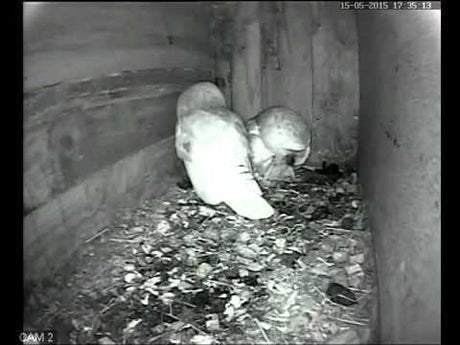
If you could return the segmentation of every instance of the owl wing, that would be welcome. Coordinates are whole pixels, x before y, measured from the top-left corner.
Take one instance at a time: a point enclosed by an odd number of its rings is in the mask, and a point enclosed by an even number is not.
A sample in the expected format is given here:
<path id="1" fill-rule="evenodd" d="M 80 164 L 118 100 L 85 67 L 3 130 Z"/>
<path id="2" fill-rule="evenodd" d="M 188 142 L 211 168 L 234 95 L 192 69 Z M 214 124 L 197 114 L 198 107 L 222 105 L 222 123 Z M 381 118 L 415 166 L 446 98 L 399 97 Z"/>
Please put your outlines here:
<path id="1" fill-rule="evenodd" d="M 249 146 L 246 130 L 242 121 L 238 116 L 227 109 L 220 108 L 218 109 L 193 111 L 179 121 L 178 139 L 178 155 L 181 154 L 187 162 L 186 167 L 197 194 L 206 202 L 217 202 L 222 201 L 226 203 L 237 213 L 248 218 L 256 219 L 269 217 L 275 212 L 266 200 L 261 197 L 262 193 L 252 174 L 252 169 L 249 157 Z"/>

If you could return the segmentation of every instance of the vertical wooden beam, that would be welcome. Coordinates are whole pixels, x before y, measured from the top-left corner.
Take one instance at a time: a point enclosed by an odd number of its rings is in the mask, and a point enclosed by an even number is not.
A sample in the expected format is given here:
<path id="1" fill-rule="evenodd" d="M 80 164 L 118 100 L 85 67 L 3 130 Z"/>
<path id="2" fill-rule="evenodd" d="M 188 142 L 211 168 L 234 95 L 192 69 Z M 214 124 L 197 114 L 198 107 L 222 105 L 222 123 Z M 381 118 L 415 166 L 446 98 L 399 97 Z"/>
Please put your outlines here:
<path id="1" fill-rule="evenodd" d="M 264 41 L 263 90 L 263 108 L 278 105 L 289 107 L 300 113 L 311 123 L 312 97 L 311 22 L 311 7 L 309 2 L 262 2 L 261 14 L 263 26 Z"/>
<path id="2" fill-rule="evenodd" d="M 230 19 L 225 17 L 224 19 L 218 18 L 215 25 L 213 36 L 215 39 L 216 59 L 215 66 L 215 75 L 216 83 L 222 91 L 225 97 L 228 107 L 232 109 L 233 105 L 232 96 L 232 49 L 233 45 L 232 24 L 233 23 Z"/>
<path id="3" fill-rule="evenodd" d="M 252 117 L 260 111 L 262 105 L 261 98 L 261 38 L 259 14 L 259 2 L 254 2 L 238 2 L 237 5 L 233 28 L 234 32 L 234 41 L 232 63 L 232 89 L 233 109 L 245 119 Z"/>
<path id="4" fill-rule="evenodd" d="M 224 94 L 228 106 L 231 110 L 233 107 L 232 96 L 232 60 L 234 40 L 233 26 L 236 8 L 236 2 L 213 2 L 211 3 L 203 3 L 203 6 L 207 6 L 211 8 L 212 12 L 211 20 L 212 32 L 212 42 L 215 52 L 215 81 Z"/>
<path id="5" fill-rule="evenodd" d="M 321 2 L 312 2 L 314 29 L 312 34 L 313 50 L 313 97 L 314 101 L 313 108 L 314 120 L 313 124 L 314 132 L 313 141 L 314 145 L 310 159 L 319 161 L 323 160 L 334 161 L 341 163 L 352 163 L 357 151 L 357 141 L 359 102 L 358 48 L 356 20 L 354 11 L 341 11 L 335 3 Z"/>

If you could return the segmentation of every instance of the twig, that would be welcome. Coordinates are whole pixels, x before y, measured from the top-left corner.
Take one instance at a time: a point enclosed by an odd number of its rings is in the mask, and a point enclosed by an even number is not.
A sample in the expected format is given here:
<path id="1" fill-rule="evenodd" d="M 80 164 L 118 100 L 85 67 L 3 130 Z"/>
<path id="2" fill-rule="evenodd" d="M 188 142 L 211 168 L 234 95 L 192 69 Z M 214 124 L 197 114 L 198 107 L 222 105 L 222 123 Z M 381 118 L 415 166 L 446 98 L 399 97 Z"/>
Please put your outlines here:
<path id="1" fill-rule="evenodd" d="M 258 319 L 251 316 L 251 317 L 256 323 L 263 336 L 264 337 L 266 342 L 269 344 L 271 343 L 268 337 L 265 332 L 261 326 L 259 321 Z"/>
<path id="2" fill-rule="evenodd" d="M 209 253 L 197 255 L 196 257 L 199 258 L 210 256 L 217 255 L 219 255 L 219 253 L 215 252 L 207 252 Z"/>
<path id="3" fill-rule="evenodd" d="M 222 282 L 209 279 L 207 279 L 207 282 L 212 283 L 219 285 L 231 287 L 233 287 L 233 285 L 226 283 Z"/>
<path id="4" fill-rule="evenodd" d="M 368 293 L 362 293 L 359 297 L 358 296 L 356 300 L 359 302 L 360 301 L 368 295 Z"/>
<path id="5" fill-rule="evenodd" d="M 329 263 L 320 257 L 317 257 L 317 261 L 318 260 L 327 265 L 328 267 L 333 266 L 335 265 L 333 263 Z"/>
<path id="6" fill-rule="evenodd" d="M 193 293 L 193 294 L 203 291 L 203 289 L 194 289 L 190 290 L 184 290 L 181 292 L 186 293 Z"/>
<path id="7" fill-rule="evenodd" d="M 325 227 L 326 230 L 330 230 L 340 232 L 347 232 L 347 233 L 355 230 L 349 229 L 338 228 L 332 227 Z"/>
<path id="8" fill-rule="evenodd" d="M 369 323 L 370 320 L 366 318 L 362 317 L 359 317 L 354 314 L 351 314 L 351 316 L 352 316 L 354 320 L 359 320 L 357 321 L 365 322 Z"/>
<path id="9" fill-rule="evenodd" d="M 203 220 L 203 221 L 199 223 L 197 228 L 196 229 L 197 231 L 201 229 L 207 221 L 211 219 L 213 217 L 214 217 L 214 215 L 212 216 L 206 216 L 208 217 Z"/>
<path id="10" fill-rule="evenodd" d="M 347 320 L 330 316 L 326 316 L 329 318 L 338 321 L 354 325 L 363 326 L 368 326 L 368 324 L 362 323 L 355 321 L 351 320 Z"/>
<path id="11" fill-rule="evenodd" d="M 173 331 L 165 332 L 156 336 L 152 337 L 153 338 L 148 339 L 148 343 L 152 343 L 153 342 L 159 338 L 161 338 L 161 337 L 176 333 L 181 331 L 185 326 L 181 328 L 181 329 Z"/>
<path id="12" fill-rule="evenodd" d="M 360 292 L 365 294 L 369 294 L 371 292 L 367 290 L 364 290 L 356 288 L 349 287 L 348 289 L 352 291 L 355 291 Z"/>
<path id="13" fill-rule="evenodd" d="M 115 304 L 116 298 L 112 298 L 104 307 L 99 313 L 99 315 L 101 315 L 105 313 L 107 311 Z"/>
<path id="14" fill-rule="evenodd" d="M 120 243 L 136 243 L 140 241 L 138 240 L 122 239 L 114 238 L 112 239 L 110 239 L 110 241 Z"/>
<path id="15" fill-rule="evenodd" d="M 85 243 L 88 243 L 100 236 L 112 228 L 108 227 L 106 228 L 101 231 L 97 233 L 93 236 L 85 241 Z"/>
<path id="16" fill-rule="evenodd" d="M 188 322 L 185 322 L 173 315 L 168 313 L 164 313 L 164 315 L 168 316 L 176 320 L 177 321 L 184 322 L 182 323 L 187 324 L 191 327 L 197 331 L 206 335 L 208 335 L 209 334 L 205 332 L 199 328 Z"/>
<path id="17" fill-rule="evenodd" d="M 339 307 L 344 308 L 345 306 L 339 304 L 332 301 L 325 293 L 315 286 L 312 287 L 319 293 L 319 294 L 323 296 L 323 298 L 333 305 Z"/>

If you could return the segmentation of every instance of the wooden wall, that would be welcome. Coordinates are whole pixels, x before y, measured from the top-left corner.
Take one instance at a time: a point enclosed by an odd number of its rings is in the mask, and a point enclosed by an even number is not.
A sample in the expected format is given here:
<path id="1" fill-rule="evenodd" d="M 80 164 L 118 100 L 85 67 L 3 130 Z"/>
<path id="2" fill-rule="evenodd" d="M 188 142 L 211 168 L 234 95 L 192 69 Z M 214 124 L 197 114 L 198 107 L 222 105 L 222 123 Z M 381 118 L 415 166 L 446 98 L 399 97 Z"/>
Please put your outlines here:
<path id="1" fill-rule="evenodd" d="M 62 3 L 43 3 L 35 6 L 29 11 L 28 22 L 24 22 L 24 85 L 26 89 L 48 85 L 66 80 L 72 80 L 95 77 L 113 73 L 151 68 L 195 67 L 202 68 L 213 67 L 213 56 L 209 32 L 209 15 L 204 12 L 202 5 L 191 2 L 139 2 L 135 3 L 123 2 L 110 2 L 104 3 L 92 2 Z"/>
<path id="2" fill-rule="evenodd" d="M 442 255 L 441 213 L 442 209 L 441 192 L 441 115 L 441 10 L 426 11 L 363 11 L 358 14 L 360 51 L 361 113 L 360 123 L 359 172 L 362 193 L 368 204 L 369 225 L 372 230 L 379 285 L 380 343 L 434 343 L 441 343 L 442 293 L 441 283 Z"/>
<path id="3" fill-rule="evenodd" d="M 134 207 L 146 198 L 161 194 L 176 178 L 174 142 L 175 109 L 178 94 L 196 81 L 214 79 L 214 59 L 208 18 L 200 5 L 192 3 L 80 3 L 74 4 L 50 3 L 36 7 L 33 13 L 29 13 L 24 28 L 24 262 L 26 280 L 40 278 L 56 269 L 82 241 L 107 225 L 119 207 Z"/>
<path id="4" fill-rule="evenodd" d="M 63 83 L 50 88 L 40 88 L 26 92 L 24 100 L 24 205 L 28 212 L 45 204 L 53 198 L 73 186 L 82 182 L 93 173 L 145 147 L 170 137 L 174 133 L 176 100 L 181 91 L 196 80 L 211 79 L 213 74 L 208 70 L 175 68 L 177 69 L 150 69 L 128 72 L 80 81 Z"/>
<path id="5" fill-rule="evenodd" d="M 238 113 L 245 118 L 252 117 L 263 108 L 274 105 L 283 105 L 294 109 L 304 116 L 312 128 L 313 136 L 311 163 L 318 163 L 324 160 L 342 162 L 353 161 L 357 150 L 358 109 L 359 105 L 358 51 L 355 15 L 350 11 L 340 11 L 336 3 L 332 2 L 237 2 L 215 3 L 214 10 L 215 15 L 214 32 L 223 47 L 218 47 L 216 75 L 220 80 L 226 80 L 225 89 L 229 102 Z"/>
<path id="6" fill-rule="evenodd" d="M 357 127 L 358 90 L 356 28 L 352 12 L 342 12 L 329 3 L 289 2 L 124 3 L 42 3 L 25 9 L 24 36 L 24 243 L 26 276 L 35 278 L 53 270 L 80 242 L 108 224 L 116 207 L 132 207 L 144 199 L 162 192 L 175 178 L 175 157 L 172 138 L 175 119 L 175 103 L 180 92 L 192 83 L 203 80 L 215 80 L 223 90 L 229 104 L 247 119 L 265 107 L 277 104 L 289 106 L 304 115 L 313 128 L 314 137 L 311 163 L 325 159 L 348 159 L 354 155 L 356 144 L 353 136 Z"/>
<path id="7" fill-rule="evenodd" d="M 311 3 L 313 17 L 312 44 L 313 49 L 312 56 L 313 84 L 312 90 L 313 136 L 314 144 L 312 158 L 316 158 L 313 155 L 339 161 L 352 159 L 354 165 L 358 146 L 359 90 L 359 66 L 356 16 L 354 12 L 339 10 L 337 3 L 329 2 Z"/>

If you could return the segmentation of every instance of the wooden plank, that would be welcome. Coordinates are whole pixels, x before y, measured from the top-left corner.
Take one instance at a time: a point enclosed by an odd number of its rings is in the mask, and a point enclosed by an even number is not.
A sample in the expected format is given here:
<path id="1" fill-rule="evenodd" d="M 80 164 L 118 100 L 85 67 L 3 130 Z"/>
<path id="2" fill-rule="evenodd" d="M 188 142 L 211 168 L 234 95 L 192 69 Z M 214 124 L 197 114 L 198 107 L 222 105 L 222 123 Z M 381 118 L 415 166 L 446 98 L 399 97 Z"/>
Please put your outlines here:
<path id="1" fill-rule="evenodd" d="M 313 108 L 314 118 L 313 147 L 310 161 L 330 160 L 345 163 L 354 159 L 357 149 L 359 99 L 358 47 L 356 21 L 355 14 L 351 11 L 340 11 L 336 5 L 328 2 L 316 2 L 311 4 L 314 10 L 313 55 Z"/>
<path id="2" fill-rule="evenodd" d="M 302 114 L 310 124 L 312 107 L 312 68 L 311 51 L 312 47 L 311 34 L 311 7 L 309 2 L 285 2 L 277 3 L 264 2 L 262 10 L 264 39 L 265 44 L 264 55 L 263 86 L 263 108 L 278 105 L 288 107 Z"/>
<path id="3" fill-rule="evenodd" d="M 231 59 L 223 57 L 218 57 L 216 60 L 216 84 L 220 89 L 224 95 L 227 105 L 231 109 L 233 109 L 232 90 L 232 80 Z"/>
<path id="4" fill-rule="evenodd" d="M 118 103 L 114 103 L 84 111 L 74 109 L 68 112 L 58 121 L 41 126 L 34 131 L 26 131 L 25 136 L 25 152 L 24 177 L 27 188 L 24 202 L 28 208 L 34 208 L 46 202 L 49 198 L 77 184 L 93 173 L 144 147 L 170 136 L 174 133 L 175 119 L 175 106 L 179 92 L 157 99 L 148 99 Z"/>
<path id="5" fill-rule="evenodd" d="M 102 74 L 80 80 L 71 80 L 67 82 L 62 82 L 50 87 L 40 87 L 32 89 L 27 89 L 24 93 L 24 116 L 27 118 L 34 117 L 54 106 L 64 107 L 79 106 L 85 106 L 89 103 L 105 100 L 109 101 L 131 96 L 135 95 L 139 96 L 144 95 L 160 95 L 169 91 L 164 87 L 172 87 L 176 86 L 181 89 L 186 84 L 192 83 L 201 80 L 212 80 L 213 76 L 213 72 L 211 68 L 176 68 L 153 68 L 140 70 L 122 71 L 106 75 Z"/>
<path id="6" fill-rule="evenodd" d="M 161 81 L 168 75 L 173 83 L 182 79 L 179 72 L 151 71 L 140 73 L 127 73 L 124 79 L 118 76 L 106 77 L 101 80 L 86 82 L 76 83 L 72 86 L 63 85 L 54 90 L 55 94 L 67 95 L 60 104 L 46 110 L 41 109 L 46 102 L 39 102 L 41 106 L 36 105 L 28 108 L 42 111 L 25 118 L 24 129 L 24 206 L 28 212 L 44 204 L 56 195 L 77 184 L 93 173 L 145 147 L 169 137 L 174 134 L 176 101 L 181 91 L 191 84 L 194 78 L 209 80 L 213 77 L 210 71 L 183 73 L 183 82 L 174 84 L 158 84 L 142 86 L 141 83 L 153 83 L 155 75 Z M 112 91 L 109 96 L 106 91 L 110 86 L 124 89 L 117 93 Z M 29 98 L 29 102 L 33 102 L 33 97 L 41 97 L 37 93 Z M 51 94 L 52 90 L 43 90 Z M 110 84 L 106 79 L 113 79 Z M 128 85 L 136 85 L 131 89 Z"/>
<path id="7" fill-rule="evenodd" d="M 211 3 L 203 3 L 203 7 L 208 8 L 208 12 L 210 13 L 212 30 L 212 43 L 215 53 L 215 71 L 216 83 L 222 91 L 225 97 L 228 106 L 231 110 L 233 108 L 232 91 L 232 54 L 234 43 L 235 43 L 233 31 L 234 19 L 236 16 L 236 3 L 223 2 L 210 4 Z"/>
<path id="8" fill-rule="evenodd" d="M 236 15 L 233 28 L 234 32 L 234 40 L 232 66 L 232 93 L 233 109 L 241 116 L 246 119 L 251 117 L 261 110 L 261 82 L 261 38 L 258 2 L 239 2 L 237 5 Z"/>
<path id="9" fill-rule="evenodd" d="M 201 5 L 197 3 L 168 4 L 160 3 L 45 3 L 39 5 L 35 16 L 26 24 L 24 32 L 24 85 L 27 89 L 69 80 L 90 77 L 100 74 L 116 73 L 120 71 L 151 68 L 186 67 L 197 68 L 201 67 L 213 69 L 212 47 L 210 41 L 209 19 L 202 15 Z"/>
<path id="10" fill-rule="evenodd" d="M 216 51 L 215 74 L 216 83 L 223 93 L 226 100 L 227 106 L 231 109 L 233 108 L 232 89 L 232 56 L 233 38 L 231 34 L 232 30 L 232 23 L 230 20 L 215 22 L 214 35 L 215 46 Z"/>
<path id="11" fill-rule="evenodd" d="M 24 218 L 24 267 L 26 280 L 40 279 L 58 269 L 70 256 L 81 243 L 103 227 L 108 225 L 117 209 L 134 207 L 146 199 L 160 195 L 177 179 L 177 173 L 175 167 L 177 160 L 174 149 L 174 138 L 170 138 L 159 143 L 154 144 L 131 155 L 108 167 L 97 172 L 78 185 L 69 189 L 30 214 Z"/>

